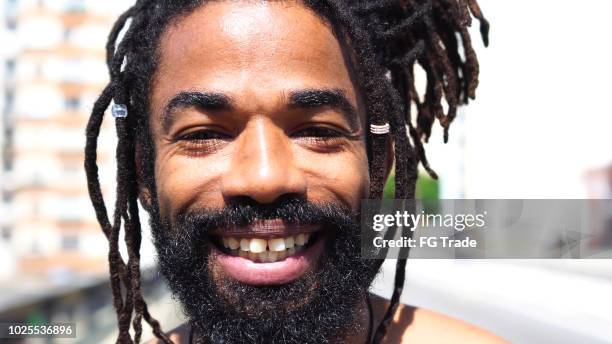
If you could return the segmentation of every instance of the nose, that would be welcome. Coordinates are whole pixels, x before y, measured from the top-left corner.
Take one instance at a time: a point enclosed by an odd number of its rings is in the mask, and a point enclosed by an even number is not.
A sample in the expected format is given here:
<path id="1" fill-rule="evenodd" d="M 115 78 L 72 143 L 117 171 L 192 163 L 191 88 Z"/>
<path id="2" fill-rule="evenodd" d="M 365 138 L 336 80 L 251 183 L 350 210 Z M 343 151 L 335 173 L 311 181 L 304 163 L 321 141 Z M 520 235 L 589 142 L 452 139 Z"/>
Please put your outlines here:
<path id="1" fill-rule="evenodd" d="M 235 148 L 228 171 L 222 177 L 222 190 L 225 200 L 249 198 L 261 204 L 271 203 L 283 196 L 297 196 L 304 197 L 306 192 L 306 180 L 304 175 L 296 165 L 293 156 L 290 138 L 285 135 L 284 131 L 267 118 L 258 118 L 250 121 L 236 140 Z"/>

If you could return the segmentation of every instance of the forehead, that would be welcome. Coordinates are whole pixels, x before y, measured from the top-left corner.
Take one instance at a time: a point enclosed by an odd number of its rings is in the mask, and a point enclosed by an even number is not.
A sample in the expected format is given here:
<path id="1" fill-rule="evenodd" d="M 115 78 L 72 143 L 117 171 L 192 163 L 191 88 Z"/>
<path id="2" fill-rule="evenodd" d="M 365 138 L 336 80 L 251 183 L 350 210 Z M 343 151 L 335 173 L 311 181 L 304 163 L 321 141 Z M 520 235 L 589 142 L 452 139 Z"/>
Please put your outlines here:
<path id="1" fill-rule="evenodd" d="M 342 48 L 335 36 L 329 23 L 298 2 L 256 1 L 214 1 L 206 4 L 173 22 L 162 35 L 159 48 L 159 63 L 152 92 L 152 106 L 154 111 L 180 91 L 196 89 L 226 93 L 235 97 L 249 96 L 253 99 L 261 99 L 274 93 L 282 93 L 287 90 L 324 87 L 344 90 L 350 101 L 357 105 L 356 95 Z"/>

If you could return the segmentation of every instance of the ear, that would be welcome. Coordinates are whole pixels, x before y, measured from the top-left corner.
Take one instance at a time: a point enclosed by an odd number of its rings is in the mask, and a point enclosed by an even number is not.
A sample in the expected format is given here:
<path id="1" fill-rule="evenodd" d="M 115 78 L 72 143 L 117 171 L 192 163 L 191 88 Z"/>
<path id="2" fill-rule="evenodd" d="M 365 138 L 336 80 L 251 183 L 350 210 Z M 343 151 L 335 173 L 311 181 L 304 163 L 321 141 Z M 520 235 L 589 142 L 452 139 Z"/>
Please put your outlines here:
<path id="1" fill-rule="evenodd" d="M 148 212 L 150 212 L 152 208 L 151 191 L 147 186 L 144 180 L 144 171 L 142 163 L 142 149 L 141 144 L 137 143 L 135 150 L 135 164 L 137 176 L 138 190 L 139 193 L 138 197 L 144 209 Z"/>
<path id="2" fill-rule="evenodd" d="M 387 181 L 394 166 L 395 159 L 394 148 L 395 145 L 393 140 L 390 135 L 387 141 L 386 153 L 384 178 L 385 184 L 386 186 Z"/>

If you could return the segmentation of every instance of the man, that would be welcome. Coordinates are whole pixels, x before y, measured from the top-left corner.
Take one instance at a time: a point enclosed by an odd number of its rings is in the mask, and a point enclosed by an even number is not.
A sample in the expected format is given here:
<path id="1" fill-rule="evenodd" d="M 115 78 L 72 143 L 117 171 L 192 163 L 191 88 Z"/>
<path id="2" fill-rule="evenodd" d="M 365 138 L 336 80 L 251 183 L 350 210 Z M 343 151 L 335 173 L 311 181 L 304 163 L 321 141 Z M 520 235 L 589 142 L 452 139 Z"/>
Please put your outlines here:
<path id="1" fill-rule="evenodd" d="M 107 49 L 111 81 L 94 106 L 87 133 L 86 162 L 91 198 L 101 225 L 110 242 L 109 261 L 120 343 L 139 342 L 142 333 L 141 320 L 145 318 L 161 342 L 260 343 L 385 342 L 496 341 L 494 336 L 442 315 L 397 304 L 404 278 L 399 279 L 391 302 L 368 295 L 368 290 L 382 262 L 360 259 L 359 210 L 361 199 L 381 197 L 384 183 L 395 163 L 396 175 L 396 198 L 413 198 L 417 161 L 428 167 L 420 139 L 428 137 L 436 117 L 447 132 L 458 104 L 474 96 L 478 68 L 466 28 L 471 12 L 487 25 L 474 1 L 443 1 L 354 2 L 343 1 L 141 1 L 119 18 L 111 33 Z M 149 213 L 160 269 L 190 321 L 167 336 L 149 313 L 140 292 L 139 271 L 140 227 L 137 198 Z M 104 112 L 112 100 L 118 135 L 117 199 L 112 223 L 108 218 L 97 179 L 96 141 Z M 427 91 L 421 103 L 411 72 L 416 61 L 428 74 Z M 119 230 L 123 222 L 130 259 L 125 264 L 118 252 Z M 114 43 L 128 18 L 132 21 L 119 46 Z M 418 105 L 417 126 L 410 120 L 410 104 Z M 465 48 L 465 60 L 460 59 L 457 46 Z M 400 260 L 398 271 L 402 277 L 405 260 Z M 443 112 L 442 97 L 448 105 L 448 113 Z M 129 333 L 132 321 L 134 338 Z"/>

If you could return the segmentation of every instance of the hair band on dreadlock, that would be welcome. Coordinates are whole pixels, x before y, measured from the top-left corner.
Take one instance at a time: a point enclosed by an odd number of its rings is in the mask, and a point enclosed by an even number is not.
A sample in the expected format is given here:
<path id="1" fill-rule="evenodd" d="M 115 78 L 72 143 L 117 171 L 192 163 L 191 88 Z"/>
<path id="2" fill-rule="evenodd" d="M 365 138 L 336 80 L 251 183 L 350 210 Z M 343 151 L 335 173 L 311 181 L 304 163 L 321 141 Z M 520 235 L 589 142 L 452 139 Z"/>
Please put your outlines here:
<path id="1" fill-rule="evenodd" d="M 128 112 L 127 107 L 125 104 L 113 104 L 111 111 L 113 118 L 125 118 L 128 116 Z"/>
<path id="2" fill-rule="evenodd" d="M 381 135 L 388 134 L 390 131 L 390 127 L 389 123 L 386 123 L 382 125 L 378 125 L 372 124 L 370 126 L 370 132 L 373 134 Z"/>

